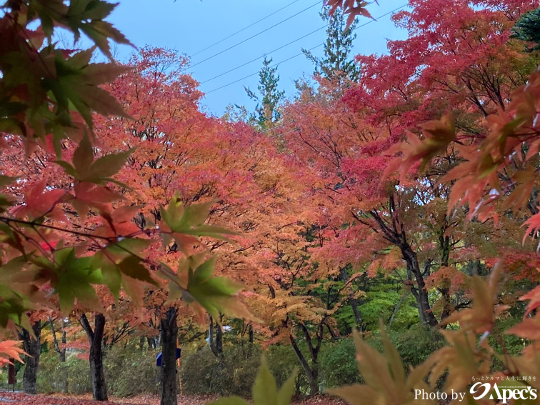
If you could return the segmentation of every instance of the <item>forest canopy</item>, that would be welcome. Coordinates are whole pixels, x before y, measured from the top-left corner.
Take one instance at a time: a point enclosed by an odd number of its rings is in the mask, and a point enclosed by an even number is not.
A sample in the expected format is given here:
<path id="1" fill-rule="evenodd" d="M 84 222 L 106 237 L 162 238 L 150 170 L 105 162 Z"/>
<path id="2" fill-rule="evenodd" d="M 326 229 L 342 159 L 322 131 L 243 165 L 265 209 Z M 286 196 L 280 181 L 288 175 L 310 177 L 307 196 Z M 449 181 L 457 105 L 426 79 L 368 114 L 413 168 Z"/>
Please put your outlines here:
<path id="1" fill-rule="evenodd" d="M 408 34 L 404 40 L 389 40 L 383 55 L 352 55 L 356 22 L 370 17 L 375 6 L 356 0 L 325 0 L 321 16 L 328 25 L 323 57 L 303 50 L 314 66 L 312 76 L 296 81 L 297 95 L 287 94 L 280 88 L 279 67 L 265 57 L 256 90 L 245 89 L 258 104 L 253 113 L 241 106 L 231 107 L 223 117 L 210 116 L 200 105 L 204 94 L 188 72 L 190 57 L 177 51 L 149 46 L 134 50 L 129 62 L 114 61 L 110 44 L 132 45 L 107 19 L 117 5 L 101 0 L 10 0 L 2 5 L 0 55 L 0 365 L 19 369 L 24 393 L 92 394 L 94 400 L 105 401 L 112 395 L 157 394 L 162 405 L 177 405 L 178 393 L 218 395 L 214 404 L 264 404 L 287 405 L 298 396 L 332 395 L 352 404 L 476 403 L 535 403 L 540 383 L 538 354 L 540 290 L 538 179 L 540 142 L 539 3 L 531 0 L 412 0 L 391 19 Z M 76 41 L 82 33 L 94 43 L 89 49 L 64 49 L 57 32 L 68 31 Z M 178 377 L 177 347 L 184 349 Z M 96 62 L 98 52 L 108 61 Z"/>

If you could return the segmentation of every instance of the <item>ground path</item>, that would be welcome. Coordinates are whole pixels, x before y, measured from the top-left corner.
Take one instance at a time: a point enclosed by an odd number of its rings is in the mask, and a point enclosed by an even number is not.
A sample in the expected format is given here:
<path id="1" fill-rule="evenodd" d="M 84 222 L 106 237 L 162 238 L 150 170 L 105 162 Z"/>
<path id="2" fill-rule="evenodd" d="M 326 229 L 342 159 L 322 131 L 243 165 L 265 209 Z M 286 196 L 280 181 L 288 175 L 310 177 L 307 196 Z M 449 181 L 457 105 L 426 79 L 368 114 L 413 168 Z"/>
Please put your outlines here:
<path id="1" fill-rule="evenodd" d="M 132 398 L 113 399 L 107 402 L 99 402 L 91 400 L 91 396 L 83 396 L 43 395 L 29 395 L 22 393 L 0 392 L 0 405 L 80 405 L 159 405 L 159 396 L 139 396 Z M 293 403 L 296 405 L 346 405 L 344 402 L 331 398 L 323 396 L 317 397 Z M 217 397 L 207 396 L 178 396 L 178 405 L 205 405 Z"/>

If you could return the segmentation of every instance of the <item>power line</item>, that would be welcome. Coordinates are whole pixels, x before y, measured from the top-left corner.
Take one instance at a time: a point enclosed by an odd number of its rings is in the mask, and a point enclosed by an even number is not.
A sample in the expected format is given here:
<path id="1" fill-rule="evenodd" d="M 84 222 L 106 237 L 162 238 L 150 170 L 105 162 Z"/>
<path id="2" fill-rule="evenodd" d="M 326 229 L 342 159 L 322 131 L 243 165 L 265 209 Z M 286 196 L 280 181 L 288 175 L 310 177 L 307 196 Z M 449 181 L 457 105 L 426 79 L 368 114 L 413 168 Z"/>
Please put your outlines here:
<path id="1" fill-rule="evenodd" d="M 238 31 L 237 31 L 230 35 L 222 39 L 191 55 L 191 56 L 195 56 L 213 47 L 238 34 L 259 23 L 274 15 L 283 10 L 296 3 L 301 0 L 294 0 L 294 1 L 281 8 L 270 14 L 261 19 L 260 19 Z"/>
<path id="2" fill-rule="evenodd" d="M 249 78 L 258 74 L 260 72 L 256 72 L 242 78 L 227 84 L 220 87 L 207 92 L 204 94 L 209 94 L 213 92 L 229 86 L 233 84 L 237 83 L 245 79 Z M 269 67 L 274 67 L 279 65 L 280 64 L 288 61 L 297 57 L 301 55 L 303 55 L 302 51 L 301 53 L 295 55 L 279 62 Z M 310 51 L 324 45 L 324 43 L 322 43 L 318 45 L 307 50 Z"/>
<path id="3" fill-rule="evenodd" d="M 220 74 L 204 81 L 200 83 L 201 85 L 232 72 L 236 70 L 254 62 L 266 56 L 284 48 L 309 36 L 327 27 L 327 25 L 325 25 L 309 33 L 290 42 L 286 44 L 264 54 L 245 63 L 227 71 Z"/>
<path id="4" fill-rule="evenodd" d="M 258 71 L 239 79 L 209 91 L 204 94 L 208 94 L 222 89 L 256 75 L 259 73 Z M 376 20 L 371 20 L 357 27 L 355 31 L 377 20 L 387 16 L 407 6 L 409 4 L 403 4 L 403 5 L 386 13 L 382 15 L 377 17 Z M 282 63 L 286 62 L 299 56 L 303 55 L 303 51 L 299 53 L 281 61 L 274 64 L 270 67 L 275 67 Z M 324 45 L 324 42 L 307 50 L 309 51 L 315 49 Z M 252 62 L 251 60 L 242 66 Z M 231 70 L 235 70 L 241 66 L 238 67 Z M 222 76 L 222 74 L 216 77 Z M 310 35 L 309 33 L 305 36 Z M 227 71 L 223 74 L 228 73 Z M 282 46 L 285 47 L 286 45 Z"/>
<path id="5" fill-rule="evenodd" d="M 226 49 L 208 57 L 205 59 L 190 66 L 192 68 L 201 64 L 238 46 L 266 32 L 287 21 L 308 10 L 321 3 L 323 1 L 317 1 L 316 3 L 279 22 L 264 30 L 259 32 L 244 40 L 233 45 Z"/>

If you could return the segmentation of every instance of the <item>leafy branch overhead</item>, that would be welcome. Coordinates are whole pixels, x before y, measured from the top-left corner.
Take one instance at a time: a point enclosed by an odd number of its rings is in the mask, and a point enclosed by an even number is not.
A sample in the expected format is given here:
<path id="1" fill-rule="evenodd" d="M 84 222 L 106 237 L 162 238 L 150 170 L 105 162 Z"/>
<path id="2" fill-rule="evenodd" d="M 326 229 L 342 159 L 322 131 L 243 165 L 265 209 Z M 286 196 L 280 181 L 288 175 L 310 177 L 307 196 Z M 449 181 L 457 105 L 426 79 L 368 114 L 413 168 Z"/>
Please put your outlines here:
<path id="1" fill-rule="evenodd" d="M 96 133 L 96 123 L 113 116 L 117 123 L 134 121 L 108 89 L 108 84 L 133 72 L 133 67 L 116 64 L 112 58 L 109 42 L 132 45 L 115 27 L 105 20 L 118 5 L 101 0 L 46 1 L 42 0 L 14 0 L 2 4 L 0 59 L 0 146 L 9 153 L 17 151 L 17 142 L 23 142 L 27 162 L 42 154 L 41 168 L 33 174 L 22 176 L 1 175 L 0 182 L 3 192 L 0 196 L 0 246 L 2 257 L 0 284 L 0 326 L 15 331 L 17 324 L 30 331 L 29 311 L 58 309 L 66 316 L 77 310 L 85 309 L 103 313 L 108 299 L 102 287 L 106 287 L 117 302 L 127 294 L 138 306 L 143 304 L 144 288 L 159 288 L 163 283 L 155 275 L 167 266 L 162 262 L 173 241 L 183 256 L 181 263 L 197 263 L 206 252 L 206 243 L 201 237 L 228 240 L 226 236 L 235 234 L 223 227 L 205 224 L 214 201 L 185 205 L 177 194 L 164 209 L 155 204 L 151 210 L 142 205 L 130 202 L 125 195 L 134 190 L 122 180 L 121 169 L 132 161 L 135 150 L 123 144 L 118 147 L 107 147 L 106 136 Z M 188 269 L 181 265 L 179 270 L 189 272 L 187 283 L 182 284 L 179 274 L 171 278 L 171 301 L 182 297 L 215 316 L 218 311 L 249 317 L 249 312 L 235 297 L 241 287 L 226 278 L 212 276 L 215 258 Z M 53 39 L 59 27 L 72 32 L 75 44 L 83 33 L 96 45 L 86 50 L 61 49 Z M 110 63 L 91 63 L 97 48 L 110 59 Z M 145 219 L 152 211 L 162 216 L 153 221 Z M 178 290 L 184 291 L 177 297 L 173 294 Z M 6 354 L 10 350 L 6 341 Z"/>
<path id="2" fill-rule="evenodd" d="M 369 12 L 366 7 L 369 3 L 369 2 L 358 0 L 325 0 L 324 4 L 330 7 L 330 15 L 333 15 L 338 8 L 342 9 L 344 14 L 348 14 L 347 24 L 347 28 L 352 25 L 356 17 L 359 15 L 370 18 L 373 18 Z M 378 4 L 377 0 L 374 1 Z"/>

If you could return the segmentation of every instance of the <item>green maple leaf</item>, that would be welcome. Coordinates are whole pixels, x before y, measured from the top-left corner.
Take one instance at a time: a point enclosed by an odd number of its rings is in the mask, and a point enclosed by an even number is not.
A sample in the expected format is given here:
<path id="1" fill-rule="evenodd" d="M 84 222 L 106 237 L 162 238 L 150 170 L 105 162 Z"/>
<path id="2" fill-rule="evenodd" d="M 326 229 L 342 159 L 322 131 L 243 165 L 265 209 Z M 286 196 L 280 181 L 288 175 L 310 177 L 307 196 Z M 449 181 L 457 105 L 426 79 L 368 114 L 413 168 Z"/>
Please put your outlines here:
<path id="1" fill-rule="evenodd" d="M 233 235 L 237 233 L 222 227 L 204 224 L 209 215 L 210 210 L 216 201 L 211 201 L 204 203 L 185 206 L 177 194 L 171 200 L 167 208 L 160 208 L 161 217 L 170 230 L 170 234 L 163 238 L 165 246 L 170 243 L 171 237 L 175 240 L 180 250 L 186 254 L 186 245 L 191 244 L 197 241 L 196 237 L 203 236 L 212 237 L 217 239 L 228 240 L 224 235 Z"/>
<path id="2" fill-rule="evenodd" d="M 120 288 L 126 276 L 134 282 L 141 281 L 157 286 L 156 282 L 152 277 L 149 270 L 145 267 L 141 260 L 137 255 L 149 246 L 151 241 L 134 238 L 127 238 L 109 246 L 103 251 L 98 252 L 93 256 L 91 265 L 92 271 L 96 271 L 101 277 L 99 283 L 107 285 L 115 297 L 119 297 Z M 106 252 L 112 253 L 114 260 L 109 257 Z"/>
<path id="3" fill-rule="evenodd" d="M 131 69 L 113 64 L 90 64 L 94 48 L 79 52 L 67 59 L 58 50 L 54 55 L 54 70 L 57 75 L 50 77 L 45 77 L 41 82 L 44 89 L 56 103 L 56 115 L 58 122 L 67 125 L 72 125 L 70 111 L 75 108 L 81 115 L 91 130 L 93 126 L 92 113 L 96 112 L 106 116 L 112 115 L 130 118 L 125 112 L 122 107 L 112 95 L 98 86 L 111 80 Z"/>
<path id="4" fill-rule="evenodd" d="M 23 267 L 27 262 L 27 256 L 20 256 L 11 260 L 0 267 L 0 328 L 6 328 L 10 320 L 26 328 L 30 324 L 27 312 L 34 309 L 34 305 L 30 302 L 29 298 L 17 291 L 14 287 L 18 284 L 32 282 L 35 276 L 35 272 L 29 271 L 23 271 Z"/>
<path id="5" fill-rule="evenodd" d="M 187 289 L 184 293 L 183 297 L 187 302 L 196 301 L 213 317 L 218 318 L 220 313 L 229 313 L 228 307 L 237 300 L 234 296 L 242 287 L 237 283 L 227 278 L 213 276 L 216 257 L 212 257 L 199 265 L 194 269 L 190 266 L 188 272 L 188 282 Z"/>
<path id="6" fill-rule="evenodd" d="M 63 314 L 68 314 L 73 308 L 76 299 L 86 307 L 97 310 L 101 310 L 101 303 L 92 284 L 102 284 L 103 280 L 99 272 L 92 271 L 92 257 L 88 257 L 76 258 L 74 248 L 69 248 L 56 251 L 54 264 L 58 274 L 58 280 L 52 285 L 59 296 L 60 307 Z"/>
<path id="7" fill-rule="evenodd" d="M 71 0 L 67 14 L 65 18 L 65 22 L 73 32 L 77 41 L 80 35 L 80 31 L 84 32 L 99 48 L 109 59 L 113 60 L 108 40 L 111 39 L 118 43 L 134 46 L 129 40 L 109 23 L 103 20 L 118 6 L 118 3 L 111 3 L 101 0 Z"/>
<path id="8" fill-rule="evenodd" d="M 196 303 L 210 314 L 213 318 L 219 318 L 219 313 L 231 316 L 258 321 L 248 310 L 242 302 L 236 295 L 242 288 L 242 285 L 228 278 L 213 275 L 216 258 L 215 255 L 207 259 L 207 253 L 203 252 L 180 260 L 177 272 L 175 273 L 163 263 L 160 265 L 162 269 L 161 275 L 165 278 L 169 280 L 169 301 L 173 301 L 177 299 L 182 299 L 189 303 Z M 188 277 L 187 287 L 183 286 L 185 280 L 183 276 L 187 271 Z"/>

